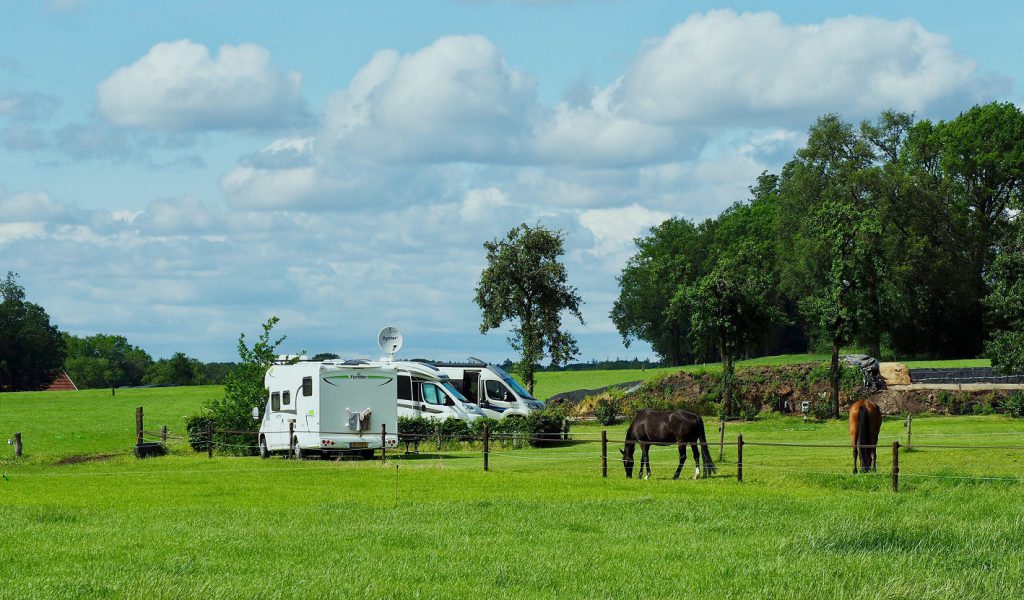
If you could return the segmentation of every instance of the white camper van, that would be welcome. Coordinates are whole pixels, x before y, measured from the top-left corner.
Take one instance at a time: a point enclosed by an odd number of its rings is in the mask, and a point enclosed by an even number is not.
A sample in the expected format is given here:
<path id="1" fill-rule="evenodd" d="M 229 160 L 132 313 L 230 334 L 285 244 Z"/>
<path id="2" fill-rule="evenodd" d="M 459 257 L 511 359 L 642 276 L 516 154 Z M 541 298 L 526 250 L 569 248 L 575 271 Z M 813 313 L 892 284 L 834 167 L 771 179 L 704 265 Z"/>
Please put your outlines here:
<path id="1" fill-rule="evenodd" d="M 485 416 L 498 419 L 514 416 L 526 416 L 534 411 L 543 409 L 545 405 L 529 394 L 523 386 L 500 367 L 488 364 L 473 358 L 469 363 L 435 363 L 438 369 L 449 376 L 452 385 L 471 401 L 477 403 Z"/>
<path id="2" fill-rule="evenodd" d="M 397 388 L 396 403 L 399 417 L 423 417 L 443 420 L 450 418 L 466 421 L 472 421 L 484 416 L 479 406 L 464 397 L 452 384 L 447 375 L 431 364 L 408 361 L 349 361 L 349 363 L 370 365 L 394 368 L 397 372 Z"/>
<path id="3" fill-rule="evenodd" d="M 398 442 L 396 399 L 398 384 L 398 373 L 394 367 L 378 364 L 325 361 L 274 365 L 266 372 L 265 381 L 268 397 L 259 432 L 260 455 L 265 458 L 272 452 L 288 450 L 293 441 L 297 456 L 310 451 L 358 451 L 371 457 L 376 448 L 395 448 Z M 289 424 L 293 424 L 292 439 L 289 439 Z M 382 441 L 382 427 L 386 427 L 386 433 Z"/>

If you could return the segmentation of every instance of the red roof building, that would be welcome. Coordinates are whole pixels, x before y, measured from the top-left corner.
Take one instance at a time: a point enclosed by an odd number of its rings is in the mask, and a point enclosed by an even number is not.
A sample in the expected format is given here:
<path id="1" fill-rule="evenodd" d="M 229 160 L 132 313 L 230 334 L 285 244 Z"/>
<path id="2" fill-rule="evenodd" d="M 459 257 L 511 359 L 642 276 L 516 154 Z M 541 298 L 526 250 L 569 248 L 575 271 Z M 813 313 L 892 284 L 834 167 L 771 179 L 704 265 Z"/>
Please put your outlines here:
<path id="1" fill-rule="evenodd" d="M 77 391 L 78 389 L 66 372 L 62 370 L 46 390 L 47 391 Z"/>

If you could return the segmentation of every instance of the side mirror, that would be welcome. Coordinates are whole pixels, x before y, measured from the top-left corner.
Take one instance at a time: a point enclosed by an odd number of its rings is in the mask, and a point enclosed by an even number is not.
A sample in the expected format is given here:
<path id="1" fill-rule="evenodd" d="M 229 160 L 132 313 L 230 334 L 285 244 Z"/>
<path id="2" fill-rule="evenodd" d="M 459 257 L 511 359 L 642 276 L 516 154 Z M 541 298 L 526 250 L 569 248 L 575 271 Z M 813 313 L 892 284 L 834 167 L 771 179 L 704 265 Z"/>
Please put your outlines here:
<path id="1" fill-rule="evenodd" d="M 259 420 L 260 416 L 259 412 L 259 408 L 254 406 L 251 413 L 254 420 Z"/>

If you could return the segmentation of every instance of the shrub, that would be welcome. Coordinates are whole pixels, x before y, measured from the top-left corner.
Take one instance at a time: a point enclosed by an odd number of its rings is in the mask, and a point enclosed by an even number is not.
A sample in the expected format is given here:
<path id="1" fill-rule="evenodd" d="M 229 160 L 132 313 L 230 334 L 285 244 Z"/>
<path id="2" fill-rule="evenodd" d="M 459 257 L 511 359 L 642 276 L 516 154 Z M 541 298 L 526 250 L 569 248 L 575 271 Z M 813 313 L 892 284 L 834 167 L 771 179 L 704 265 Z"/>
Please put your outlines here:
<path id="1" fill-rule="evenodd" d="M 594 415 L 602 425 L 615 425 L 621 402 L 617 399 L 613 397 L 603 397 L 597 401 L 594 411 Z"/>
<path id="2" fill-rule="evenodd" d="M 752 403 L 742 400 L 737 410 L 737 415 L 740 420 L 751 421 L 755 420 L 759 414 L 759 410 Z"/>
<path id="3" fill-rule="evenodd" d="M 826 400 L 818 400 L 811 403 L 809 412 L 812 417 L 817 420 L 826 420 L 832 416 L 832 408 L 830 402 Z"/>
<path id="4" fill-rule="evenodd" d="M 185 426 L 189 444 L 195 452 L 206 452 L 208 443 L 208 431 L 215 426 L 215 420 L 210 414 L 200 414 L 185 416 Z"/>
<path id="5" fill-rule="evenodd" d="M 1003 404 L 1010 416 L 1016 418 L 1024 418 L 1024 392 L 1018 391 L 1006 398 Z"/>

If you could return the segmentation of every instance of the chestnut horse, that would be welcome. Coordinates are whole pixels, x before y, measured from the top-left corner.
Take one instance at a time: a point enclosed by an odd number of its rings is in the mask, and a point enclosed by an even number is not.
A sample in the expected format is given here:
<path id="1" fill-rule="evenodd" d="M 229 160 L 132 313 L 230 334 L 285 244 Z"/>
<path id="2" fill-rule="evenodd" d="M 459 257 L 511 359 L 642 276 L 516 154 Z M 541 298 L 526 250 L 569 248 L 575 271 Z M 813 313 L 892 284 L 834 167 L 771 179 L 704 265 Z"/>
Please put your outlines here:
<path id="1" fill-rule="evenodd" d="M 861 472 L 877 471 L 877 443 L 882 420 L 881 412 L 877 404 L 869 399 L 862 399 L 852 405 L 849 412 L 849 426 L 854 463 L 853 471 L 854 475 L 858 472 L 857 463 L 859 449 Z"/>
<path id="2" fill-rule="evenodd" d="M 701 457 L 703 457 L 703 475 L 707 476 L 716 470 L 708 450 L 703 421 L 699 415 L 680 409 L 671 411 L 660 411 L 644 410 L 637 413 L 629 427 L 626 436 L 625 449 L 620 449 L 627 478 L 631 478 L 634 464 L 635 444 L 640 443 L 642 456 L 638 475 L 643 476 L 645 466 L 647 471 L 645 479 L 650 477 L 649 450 L 650 445 L 679 445 L 679 464 L 672 479 L 678 479 L 686 459 L 686 444 L 691 446 L 696 466 L 694 479 L 701 475 Z"/>

